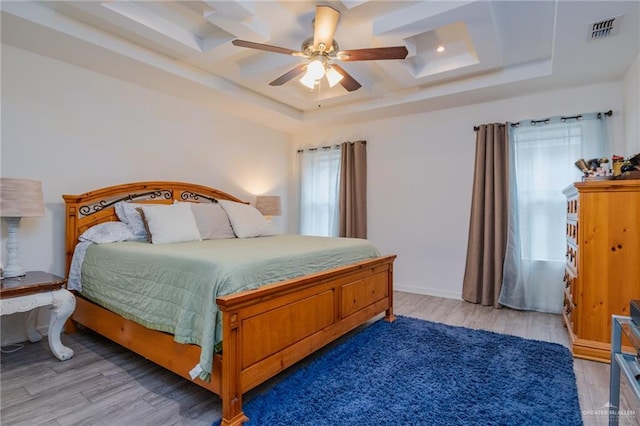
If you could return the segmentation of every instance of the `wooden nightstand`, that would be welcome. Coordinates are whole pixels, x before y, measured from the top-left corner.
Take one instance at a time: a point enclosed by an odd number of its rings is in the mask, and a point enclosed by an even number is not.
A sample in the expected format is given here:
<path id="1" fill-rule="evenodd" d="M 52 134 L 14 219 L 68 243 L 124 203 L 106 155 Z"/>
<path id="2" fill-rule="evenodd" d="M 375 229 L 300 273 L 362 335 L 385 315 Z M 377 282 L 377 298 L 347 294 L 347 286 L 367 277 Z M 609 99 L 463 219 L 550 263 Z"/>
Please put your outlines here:
<path id="1" fill-rule="evenodd" d="M 27 312 L 27 332 L 30 342 L 36 342 L 41 340 L 42 336 L 36 329 L 35 325 L 36 315 L 38 307 L 51 305 L 48 335 L 49 345 L 54 355 L 60 360 L 67 360 L 73 356 L 73 350 L 61 344 L 60 336 L 64 323 L 71 315 L 75 307 L 75 297 L 65 289 L 66 279 L 55 275 L 40 271 L 29 271 L 22 277 L 8 278 L 1 280 L 0 299 L 0 315 L 6 315 L 18 312 Z"/>

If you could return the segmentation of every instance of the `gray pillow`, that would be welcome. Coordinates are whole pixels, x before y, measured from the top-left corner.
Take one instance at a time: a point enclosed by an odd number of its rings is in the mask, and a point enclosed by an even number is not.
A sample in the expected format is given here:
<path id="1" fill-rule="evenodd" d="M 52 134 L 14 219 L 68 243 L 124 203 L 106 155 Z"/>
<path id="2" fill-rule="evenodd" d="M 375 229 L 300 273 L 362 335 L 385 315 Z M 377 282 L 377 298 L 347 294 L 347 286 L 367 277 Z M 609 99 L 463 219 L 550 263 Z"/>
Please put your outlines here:
<path id="1" fill-rule="evenodd" d="M 234 232 L 232 228 L 227 214 L 218 203 L 189 203 L 191 207 L 198 229 L 203 240 L 212 239 L 235 238 Z"/>

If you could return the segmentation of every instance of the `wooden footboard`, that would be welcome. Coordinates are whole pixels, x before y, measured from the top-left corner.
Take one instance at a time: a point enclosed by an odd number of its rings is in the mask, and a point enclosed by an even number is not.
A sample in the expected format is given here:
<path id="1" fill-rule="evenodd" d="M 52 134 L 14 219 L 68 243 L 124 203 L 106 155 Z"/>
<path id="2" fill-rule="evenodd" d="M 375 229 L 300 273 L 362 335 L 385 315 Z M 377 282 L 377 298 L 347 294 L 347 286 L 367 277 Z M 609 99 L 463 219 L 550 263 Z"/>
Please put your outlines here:
<path id="1" fill-rule="evenodd" d="M 195 378 L 195 383 L 219 395 L 222 401 L 222 425 L 241 425 L 246 419 L 242 410 L 242 395 L 272 377 L 358 326 L 384 312 L 386 320 L 393 321 L 393 263 L 396 256 L 386 256 L 331 270 L 273 284 L 257 289 L 218 298 L 217 303 L 223 314 L 223 353 L 214 357 L 212 378 L 209 383 Z M 137 353 L 159 365 L 189 380 L 189 372 L 199 361 L 200 350 L 197 346 L 176 343 L 171 335 L 143 327 L 83 298 L 78 295 L 76 309 L 71 319 Z"/>

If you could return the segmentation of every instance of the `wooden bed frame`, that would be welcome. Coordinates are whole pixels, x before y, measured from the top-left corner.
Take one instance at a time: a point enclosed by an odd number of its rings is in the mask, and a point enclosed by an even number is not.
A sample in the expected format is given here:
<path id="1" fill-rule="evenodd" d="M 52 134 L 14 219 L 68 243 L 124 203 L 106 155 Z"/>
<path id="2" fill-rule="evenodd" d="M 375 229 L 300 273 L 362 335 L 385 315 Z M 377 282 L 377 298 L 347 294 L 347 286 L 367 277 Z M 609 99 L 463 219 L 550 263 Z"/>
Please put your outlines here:
<path id="1" fill-rule="evenodd" d="M 240 425 L 248 420 L 242 410 L 242 398 L 243 394 L 356 327 L 384 312 L 386 321 L 393 321 L 393 262 L 397 256 L 389 255 L 264 286 L 258 289 L 220 297 L 216 301 L 223 314 L 223 352 L 214 356 L 212 377 L 210 383 L 196 378 L 194 382 L 220 396 L 222 403 L 222 425 Z M 62 195 L 66 205 L 66 259 L 68 272 L 79 235 L 91 226 L 104 222 L 118 220 L 113 207 L 116 202 L 122 200 L 139 202 L 172 204 L 174 200 L 196 202 L 212 202 L 223 199 L 241 202 L 238 198 L 213 188 L 187 183 L 154 181 L 117 185 L 77 195 Z M 76 293 L 76 308 L 67 327 L 67 332 L 73 332 L 77 324 L 83 325 L 183 377 L 190 379 L 189 372 L 199 361 L 200 349 L 194 345 L 180 344 L 173 341 L 172 335 L 146 328 L 101 307 Z"/>

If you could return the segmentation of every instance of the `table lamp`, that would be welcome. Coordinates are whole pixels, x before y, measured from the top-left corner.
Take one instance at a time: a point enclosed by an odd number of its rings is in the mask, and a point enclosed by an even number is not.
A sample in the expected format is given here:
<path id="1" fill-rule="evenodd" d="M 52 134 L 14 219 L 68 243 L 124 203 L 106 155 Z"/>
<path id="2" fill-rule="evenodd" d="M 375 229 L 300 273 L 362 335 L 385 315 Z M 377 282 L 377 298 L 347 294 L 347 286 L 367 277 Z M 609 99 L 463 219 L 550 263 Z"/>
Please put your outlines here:
<path id="1" fill-rule="evenodd" d="M 272 216 L 281 215 L 281 200 L 280 196 L 257 196 L 256 201 L 256 208 L 267 220 L 271 221 Z"/>
<path id="2" fill-rule="evenodd" d="M 8 178 L 2 177 L 0 180 L 0 216 L 6 219 L 7 225 L 7 263 L 4 269 L 3 274 L 4 278 L 9 278 L 23 276 L 27 272 L 19 265 L 18 256 L 18 244 L 17 237 L 19 222 L 22 217 L 33 217 L 44 216 L 44 206 L 42 188 L 41 182 L 33 180 L 16 178 Z"/>

